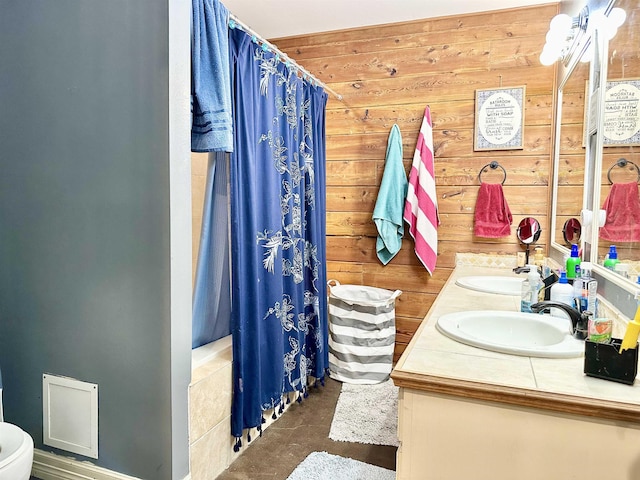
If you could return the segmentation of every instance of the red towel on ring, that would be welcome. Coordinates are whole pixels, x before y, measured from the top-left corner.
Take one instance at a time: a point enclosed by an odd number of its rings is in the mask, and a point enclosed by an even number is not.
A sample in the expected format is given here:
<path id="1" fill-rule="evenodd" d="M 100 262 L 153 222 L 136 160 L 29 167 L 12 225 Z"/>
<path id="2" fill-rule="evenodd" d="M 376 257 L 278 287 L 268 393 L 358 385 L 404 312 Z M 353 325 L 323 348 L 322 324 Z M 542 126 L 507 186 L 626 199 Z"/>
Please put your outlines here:
<path id="1" fill-rule="evenodd" d="M 605 224 L 599 231 L 599 237 L 602 239 L 617 242 L 635 242 L 640 241 L 640 204 L 638 186 L 634 181 L 629 183 L 615 183 L 611 185 L 611 189 L 602 207 L 607 212 Z"/>
<path id="2" fill-rule="evenodd" d="M 507 236 L 511 234 L 512 215 L 503 193 L 502 185 L 498 183 L 492 184 L 482 182 L 478 194 L 476 202 L 474 222 L 474 235 L 479 237 L 492 238 L 498 238 Z"/>

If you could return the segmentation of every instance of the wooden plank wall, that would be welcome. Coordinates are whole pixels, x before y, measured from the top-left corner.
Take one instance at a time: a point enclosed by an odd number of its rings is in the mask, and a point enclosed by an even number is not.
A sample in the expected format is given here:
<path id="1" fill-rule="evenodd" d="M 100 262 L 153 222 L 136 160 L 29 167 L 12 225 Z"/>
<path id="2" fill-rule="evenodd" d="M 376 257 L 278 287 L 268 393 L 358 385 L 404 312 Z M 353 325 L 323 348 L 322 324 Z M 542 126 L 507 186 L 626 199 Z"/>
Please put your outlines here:
<path id="1" fill-rule="evenodd" d="M 534 215 L 544 228 L 541 243 L 547 241 L 549 224 L 548 213 L 551 129 L 554 98 L 555 68 L 541 66 L 538 60 L 550 20 L 558 11 L 557 3 L 542 6 L 395 24 L 272 40 L 276 45 L 345 98 L 342 102 L 331 97 L 327 107 L 327 226 L 328 276 L 341 282 L 404 290 L 396 304 L 397 326 L 396 358 L 401 354 L 453 269 L 455 252 L 477 252 L 514 253 L 522 250 L 515 236 L 515 227 L 522 218 Z M 408 173 L 424 109 L 427 104 L 431 107 L 434 129 L 436 180 L 440 216 L 438 264 L 433 276 L 429 275 L 413 254 L 413 241 L 406 237 L 401 252 L 386 266 L 382 266 L 375 254 L 376 229 L 371 217 L 383 171 L 388 135 L 393 124 L 397 123 L 402 131 L 405 167 Z M 526 85 L 524 150 L 473 152 L 475 89 L 501 87 Z M 504 191 L 514 218 L 511 237 L 499 239 L 476 238 L 472 233 L 474 209 L 479 184 L 477 177 L 479 169 L 492 160 L 496 160 L 509 172 Z M 500 181 L 502 177 L 495 172 L 482 177 L 486 182 Z"/>

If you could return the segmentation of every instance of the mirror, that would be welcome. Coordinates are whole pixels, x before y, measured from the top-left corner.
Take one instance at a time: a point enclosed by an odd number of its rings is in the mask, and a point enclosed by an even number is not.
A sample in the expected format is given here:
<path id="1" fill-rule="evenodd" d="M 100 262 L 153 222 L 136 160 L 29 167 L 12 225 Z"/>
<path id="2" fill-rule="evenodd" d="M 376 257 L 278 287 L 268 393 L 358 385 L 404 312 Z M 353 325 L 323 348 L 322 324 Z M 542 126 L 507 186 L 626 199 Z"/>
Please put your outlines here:
<path id="1" fill-rule="evenodd" d="M 535 218 L 531 217 L 524 217 L 519 223 L 517 230 L 517 237 L 521 243 L 529 245 L 535 243 L 539 238 L 541 234 L 541 228 L 539 222 Z"/>
<path id="2" fill-rule="evenodd" d="M 539 222 L 534 217 L 525 217 L 520 221 L 516 231 L 517 238 L 522 244 L 526 245 L 525 260 L 525 264 L 529 264 L 530 245 L 538 241 L 542 230 Z"/>
<path id="3" fill-rule="evenodd" d="M 638 183 L 640 176 L 640 91 L 640 4 L 637 0 L 617 0 L 614 6 L 624 9 L 627 15 L 624 23 L 619 27 L 615 36 L 609 41 L 607 63 L 607 83 L 605 91 L 602 166 L 600 177 L 599 206 L 607 210 L 605 226 L 599 230 L 597 250 L 597 263 L 602 266 L 612 244 L 616 245 L 620 262 L 624 265 L 620 273 L 634 281 L 640 273 L 640 200 L 638 196 Z"/>
<path id="4" fill-rule="evenodd" d="M 557 187 L 555 202 L 555 227 L 551 239 L 560 245 L 565 245 L 565 227 L 567 222 L 572 219 L 580 218 L 583 207 L 585 172 L 585 94 L 586 86 L 589 75 L 589 63 L 578 62 L 570 72 L 569 76 L 558 92 L 558 105 L 556 151 L 558 156 L 556 173 L 554 177 Z"/>
<path id="5" fill-rule="evenodd" d="M 569 218 L 565 223 L 563 227 L 563 237 L 567 245 L 570 246 L 573 244 L 579 244 L 581 239 L 581 234 L 582 230 L 580 221 L 575 218 Z"/>
<path id="6" fill-rule="evenodd" d="M 593 274 L 598 281 L 598 291 L 627 317 L 632 318 L 637 310 L 636 294 L 638 286 L 635 282 L 640 274 L 640 241 L 616 242 L 618 261 L 613 270 L 603 267 L 604 260 L 614 242 L 601 236 L 600 225 L 605 224 L 606 214 L 602 207 L 614 189 L 612 183 L 628 184 L 638 180 L 638 173 L 631 162 L 640 167 L 640 137 L 635 137 L 636 127 L 640 125 L 640 40 L 638 33 L 640 18 L 640 2 L 636 0 L 582 0 L 579 5 L 575 2 L 561 2 L 561 10 L 573 17 L 585 4 L 589 9 L 588 29 L 583 45 L 576 47 L 569 57 L 555 63 L 558 70 L 554 144 L 553 193 L 551 211 L 552 219 L 549 256 L 561 265 L 569 251 L 563 238 L 568 228 L 563 227 L 570 218 L 581 219 L 580 245 L 583 251 L 583 260 L 593 262 Z M 614 17 L 617 7 L 626 10 L 626 19 L 617 29 L 616 36 L 607 35 L 604 14 Z M 578 61 L 583 53 L 593 51 L 589 64 L 582 64 Z M 640 202 L 635 192 L 622 198 L 622 202 Z M 570 100 L 572 96 L 578 95 L 581 90 L 583 96 L 577 103 Z M 624 213 L 635 207 L 608 209 Z M 624 225 L 633 223 L 626 219 Z"/>

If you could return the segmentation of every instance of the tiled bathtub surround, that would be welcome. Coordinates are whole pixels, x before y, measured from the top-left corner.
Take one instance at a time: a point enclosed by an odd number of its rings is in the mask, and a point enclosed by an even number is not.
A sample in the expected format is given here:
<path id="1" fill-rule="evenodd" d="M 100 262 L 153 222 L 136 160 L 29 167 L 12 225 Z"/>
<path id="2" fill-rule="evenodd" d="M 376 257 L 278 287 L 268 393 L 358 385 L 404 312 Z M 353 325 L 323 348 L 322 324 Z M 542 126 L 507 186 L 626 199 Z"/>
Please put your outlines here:
<path id="1" fill-rule="evenodd" d="M 192 381 L 189 388 L 190 442 L 190 468 L 192 480 L 213 480 L 228 467 L 233 458 L 233 440 L 230 429 L 231 396 L 232 388 L 232 350 L 230 345 L 199 366 L 195 367 L 192 373 Z"/>
<path id="2" fill-rule="evenodd" d="M 203 356 L 197 351 L 193 356 L 192 380 L 189 387 L 190 445 L 190 464 L 191 480 L 214 480 L 254 442 L 248 445 L 246 431 L 242 439 L 242 447 L 238 453 L 233 450 L 235 439 L 231 436 L 230 419 L 232 396 L 232 348 L 230 338 L 219 340 L 221 347 L 212 349 L 217 351 Z M 273 411 L 267 411 L 264 415 L 266 423 L 262 424 L 263 430 L 280 418 L 280 413 L 274 421 L 272 415 Z M 260 438 L 256 429 L 251 429 L 250 434 L 253 439 Z M 284 404 L 285 412 L 291 404 Z"/>

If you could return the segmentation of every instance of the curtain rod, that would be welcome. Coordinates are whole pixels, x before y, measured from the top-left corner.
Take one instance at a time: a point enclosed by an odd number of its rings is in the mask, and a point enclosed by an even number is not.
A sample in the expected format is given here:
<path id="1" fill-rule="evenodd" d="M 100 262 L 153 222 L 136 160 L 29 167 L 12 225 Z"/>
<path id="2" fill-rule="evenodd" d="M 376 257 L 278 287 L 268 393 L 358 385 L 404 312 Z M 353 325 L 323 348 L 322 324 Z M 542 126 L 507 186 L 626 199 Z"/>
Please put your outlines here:
<path id="1" fill-rule="evenodd" d="M 327 91 L 334 95 L 338 100 L 342 101 L 343 97 L 321 81 L 274 45 L 263 38 L 247 25 L 242 22 L 234 15 L 230 13 L 229 16 L 229 24 L 230 28 L 238 27 L 250 35 L 254 41 L 259 42 L 263 47 L 266 46 L 273 54 L 274 52 L 281 62 L 291 66 L 298 71 L 302 72 L 303 77 L 309 77 L 317 84 Z"/>

